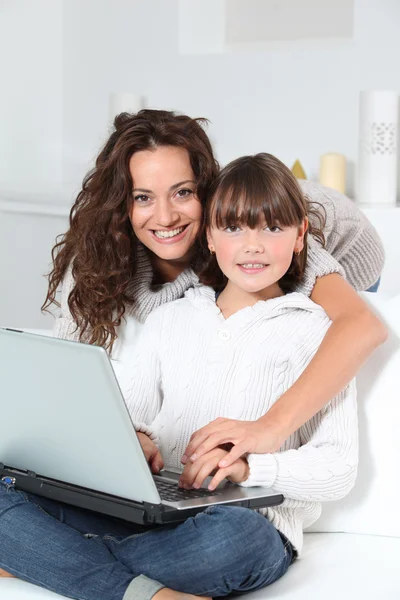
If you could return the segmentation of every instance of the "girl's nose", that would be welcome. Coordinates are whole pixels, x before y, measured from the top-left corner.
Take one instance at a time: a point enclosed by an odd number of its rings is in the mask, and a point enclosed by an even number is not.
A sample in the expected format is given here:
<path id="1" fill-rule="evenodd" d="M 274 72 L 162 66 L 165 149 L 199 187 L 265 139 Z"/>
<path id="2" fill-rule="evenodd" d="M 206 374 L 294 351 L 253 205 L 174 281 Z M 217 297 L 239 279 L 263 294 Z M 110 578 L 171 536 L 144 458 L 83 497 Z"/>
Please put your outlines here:
<path id="1" fill-rule="evenodd" d="M 250 231 L 246 238 L 245 242 L 245 246 L 244 250 L 248 253 L 264 253 L 264 245 L 259 237 L 258 232 L 254 231 Z"/>

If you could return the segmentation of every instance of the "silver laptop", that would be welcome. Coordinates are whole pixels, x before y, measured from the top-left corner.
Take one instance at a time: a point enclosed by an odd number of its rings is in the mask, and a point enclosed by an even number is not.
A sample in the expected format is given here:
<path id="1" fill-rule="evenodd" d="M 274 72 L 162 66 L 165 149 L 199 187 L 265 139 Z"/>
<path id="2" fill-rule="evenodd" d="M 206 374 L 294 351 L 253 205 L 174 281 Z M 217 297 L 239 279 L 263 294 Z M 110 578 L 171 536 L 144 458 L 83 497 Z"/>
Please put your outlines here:
<path id="1" fill-rule="evenodd" d="M 257 508 L 280 504 L 284 497 L 271 488 L 242 488 L 225 481 L 212 493 L 206 488 L 198 490 L 184 490 L 178 487 L 179 473 L 165 470 L 156 476 L 151 473 L 129 415 L 107 354 L 104 348 L 7 329 L 0 329 L 0 396 L 1 424 L 0 447 L 0 478 L 14 485 L 19 489 L 144 525 L 158 524 L 181 521 L 213 504 L 222 503 Z"/>

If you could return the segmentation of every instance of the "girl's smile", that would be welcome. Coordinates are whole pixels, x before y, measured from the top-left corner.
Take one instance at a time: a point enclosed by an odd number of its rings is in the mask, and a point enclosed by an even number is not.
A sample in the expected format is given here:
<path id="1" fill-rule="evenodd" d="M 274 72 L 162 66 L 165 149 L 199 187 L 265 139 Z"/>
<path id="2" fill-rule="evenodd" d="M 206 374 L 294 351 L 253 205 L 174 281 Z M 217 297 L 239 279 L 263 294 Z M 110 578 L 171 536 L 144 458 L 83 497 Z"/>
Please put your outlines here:
<path id="1" fill-rule="evenodd" d="M 278 283 L 288 270 L 291 264 L 295 250 L 303 247 L 303 239 L 307 224 L 306 220 L 302 225 L 286 227 L 278 225 L 270 226 L 261 221 L 262 217 L 260 214 L 260 223 L 254 228 L 244 224 L 221 227 L 213 226 L 209 228 L 208 237 L 209 247 L 215 252 L 218 265 L 228 280 L 224 293 L 229 289 L 252 295 L 256 293 L 258 299 L 263 298 L 267 299 L 282 294 Z"/>

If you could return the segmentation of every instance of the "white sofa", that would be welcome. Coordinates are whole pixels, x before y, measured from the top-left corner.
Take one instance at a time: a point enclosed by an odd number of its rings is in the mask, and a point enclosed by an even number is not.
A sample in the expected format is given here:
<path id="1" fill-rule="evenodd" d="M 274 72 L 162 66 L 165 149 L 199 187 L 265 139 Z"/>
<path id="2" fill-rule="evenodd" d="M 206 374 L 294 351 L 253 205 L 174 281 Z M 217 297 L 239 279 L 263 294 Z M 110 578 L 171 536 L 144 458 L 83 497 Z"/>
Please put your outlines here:
<path id="1" fill-rule="evenodd" d="M 363 368 L 357 379 L 360 429 L 360 462 L 358 479 L 355 487 L 347 498 L 339 502 L 325 505 L 322 517 L 305 536 L 304 552 L 301 559 L 293 564 L 286 575 L 272 586 L 245 596 L 250 600 L 312 600 L 316 599 L 331 600 L 377 600 L 400 600 L 400 483 L 399 479 L 400 447 L 400 296 L 386 298 L 377 294 L 363 294 L 390 328 L 389 339 L 373 356 Z M 61 596 L 16 579 L 0 579 L 0 600 L 61 600 Z"/>

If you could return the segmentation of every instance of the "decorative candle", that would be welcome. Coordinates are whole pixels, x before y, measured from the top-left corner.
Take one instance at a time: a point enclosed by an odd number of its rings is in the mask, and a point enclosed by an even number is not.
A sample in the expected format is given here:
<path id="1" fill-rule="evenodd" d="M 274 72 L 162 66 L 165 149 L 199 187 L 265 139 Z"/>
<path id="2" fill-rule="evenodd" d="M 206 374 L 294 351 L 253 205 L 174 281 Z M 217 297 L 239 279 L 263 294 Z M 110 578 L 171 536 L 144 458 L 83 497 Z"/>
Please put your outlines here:
<path id="1" fill-rule="evenodd" d="M 143 98 L 137 94 L 131 93 L 110 93 L 109 112 L 110 120 L 114 120 L 115 116 L 123 112 L 136 113 L 143 108 Z"/>
<path id="2" fill-rule="evenodd" d="M 360 134 L 357 181 L 357 201 L 361 203 L 395 205 L 397 192 L 397 149 L 398 95 L 397 91 L 383 90 L 374 90 L 360 92 L 360 106 L 359 129 Z"/>
<path id="3" fill-rule="evenodd" d="M 294 176 L 298 179 L 302 179 L 306 180 L 307 179 L 306 174 L 300 161 L 297 159 L 293 165 L 291 169 L 292 172 Z"/>
<path id="4" fill-rule="evenodd" d="M 345 193 L 346 185 L 346 160 L 345 156 L 337 153 L 327 153 L 322 155 L 320 161 L 320 182 L 321 184 L 334 189 L 342 193 Z"/>

